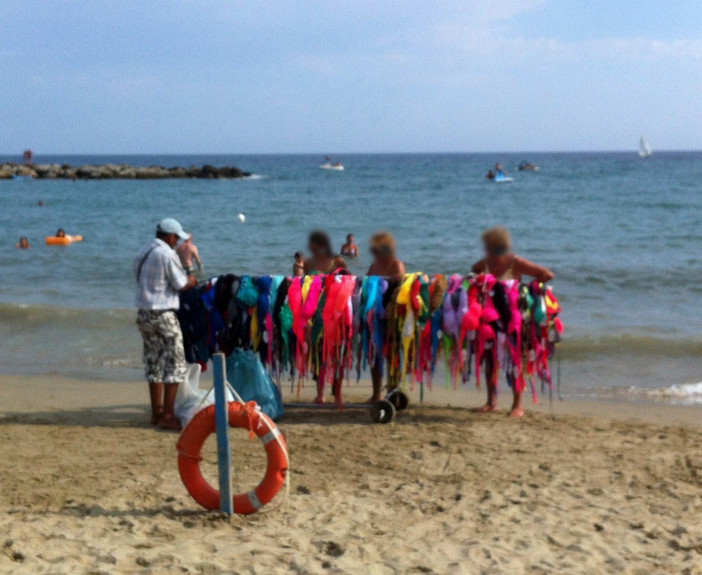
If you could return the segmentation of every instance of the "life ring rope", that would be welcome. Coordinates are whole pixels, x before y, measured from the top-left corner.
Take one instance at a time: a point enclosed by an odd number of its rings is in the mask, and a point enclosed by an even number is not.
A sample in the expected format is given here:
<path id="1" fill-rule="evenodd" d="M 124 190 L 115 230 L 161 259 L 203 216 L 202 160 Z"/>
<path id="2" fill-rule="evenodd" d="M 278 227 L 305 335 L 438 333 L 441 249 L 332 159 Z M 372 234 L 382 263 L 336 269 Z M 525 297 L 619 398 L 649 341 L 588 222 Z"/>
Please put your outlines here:
<path id="1" fill-rule="evenodd" d="M 287 446 L 278 427 L 267 417 L 262 418 L 264 423 L 270 432 L 260 438 L 265 447 L 272 441 L 276 441 L 285 457 L 286 469 L 284 484 L 283 497 L 273 507 L 263 508 L 263 505 L 257 508 L 261 513 L 271 512 L 281 507 L 286 501 L 288 497 L 290 488 L 289 458 Z M 242 398 L 227 379 L 225 377 L 225 383 L 235 399 L 239 403 L 245 404 Z M 249 498 L 254 506 L 256 506 L 255 502 L 251 498 L 251 492 L 256 502 L 261 503 L 253 489 L 249 494 Z"/>
<path id="2" fill-rule="evenodd" d="M 244 514 L 273 511 L 281 506 L 287 500 L 290 485 L 289 460 L 287 446 L 281 432 L 277 427 L 255 402 L 245 402 L 232 386 L 226 382 L 236 401 L 229 403 L 228 412 L 229 424 L 249 431 L 251 439 L 258 437 L 263 443 L 268 459 L 267 469 L 263 479 L 257 487 L 245 493 L 235 495 L 233 499 L 234 512 Z M 207 437 L 216 431 L 213 404 L 197 413 L 190 424 L 183 432 L 177 446 L 179 457 L 179 468 L 181 477 L 190 494 L 205 508 L 214 509 L 219 508 L 219 491 L 210 485 L 203 477 L 199 464 L 203 459 L 199 453 Z M 283 497 L 272 507 L 263 508 L 278 495 L 282 487 Z"/>

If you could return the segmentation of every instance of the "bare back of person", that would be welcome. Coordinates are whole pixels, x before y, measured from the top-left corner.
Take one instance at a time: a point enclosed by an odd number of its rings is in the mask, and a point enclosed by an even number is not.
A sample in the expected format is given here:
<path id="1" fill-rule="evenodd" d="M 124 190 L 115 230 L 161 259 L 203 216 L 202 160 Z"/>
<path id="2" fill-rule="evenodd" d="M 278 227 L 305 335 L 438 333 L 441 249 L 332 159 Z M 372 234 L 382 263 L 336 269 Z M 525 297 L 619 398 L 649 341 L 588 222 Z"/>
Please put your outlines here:
<path id="1" fill-rule="evenodd" d="M 304 267 L 305 274 L 313 274 L 317 273 L 322 274 L 329 274 L 340 268 L 342 269 L 346 269 L 347 265 L 343 257 L 339 256 L 332 257 L 321 255 L 316 255 L 305 260 Z"/>
<path id="2" fill-rule="evenodd" d="M 403 262 L 399 260 L 395 260 L 390 262 L 384 262 L 376 261 L 372 263 L 368 271 L 367 275 L 372 276 L 394 277 L 395 276 L 404 276 L 406 272 L 405 267 Z"/>
<path id="3" fill-rule="evenodd" d="M 479 274 L 485 273 L 490 274 L 500 281 L 508 281 L 513 280 L 521 282 L 524 276 L 529 276 L 543 283 L 550 281 L 554 276 L 553 272 L 513 253 L 512 248 L 511 236 L 508 230 L 502 227 L 496 227 L 485 231 L 482 235 L 485 252 L 485 257 L 473 265 L 472 272 Z M 497 411 L 497 381 L 498 371 L 497 366 L 492 366 L 488 375 L 487 392 L 488 396 L 486 404 L 475 411 L 484 413 Z M 522 402 L 523 390 L 513 389 L 513 403 L 509 415 L 513 417 L 521 417 L 525 414 Z"/>
<path id="4" fill-rule="evenodd" d="M 478 262 L 473 267 L 474 273 L 488 273 L 492 275 L 497 279 L 501 281 L 515 280 L 521 282 L 524 275 L 532 277 L 541 282 L 550 281 L 553 277 L 553 273 L 549 270 L 517 255 L 511 254 L 496 259 L 489 256 Z"/>
<path id="5" fill-rule="evenodd" d="M 198 248 L 192 241 L 192 233 L 190 239 L 177 246 L 176 251 L 183 266 L 189 273 L 193 272 L 195 269 L 195 264 L 200 269 L 202 266 Z"/>
<path id="6" fill-rule="evenodd" d="M 188 268 L 192 267 L 193 260 L 193 256 L 192 251 L 189 243 L 184 243 L 177 246 L 176 251 L 184 268 Z"/>

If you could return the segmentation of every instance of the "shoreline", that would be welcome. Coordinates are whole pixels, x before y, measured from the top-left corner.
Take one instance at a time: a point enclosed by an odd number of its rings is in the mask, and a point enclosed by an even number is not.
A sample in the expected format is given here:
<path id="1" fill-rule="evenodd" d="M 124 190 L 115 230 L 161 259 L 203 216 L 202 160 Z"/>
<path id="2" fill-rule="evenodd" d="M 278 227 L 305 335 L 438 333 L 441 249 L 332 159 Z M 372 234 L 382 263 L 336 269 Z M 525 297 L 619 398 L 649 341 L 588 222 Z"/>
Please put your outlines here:
<path id="1" fill-rule="evenodd" d="M 134 324 L 135 310 L 125 307 L 95 307 L 57 306 L 50 303 L 22 303 L 12 301 L 0 304 L 0 331 L 4 344 L 0 356 L 0 375 L 43 377 L 56 375 L 80 381 L 138 381 L 142 375 L 140 336 Z M 698 335 L 691 337 L 686 334 L 653 334 L 633 328 L 622 334 L 587 333 L 585 328 L 573 329 L 559 346 L 557 355 L 552 364 L 555 385 L 557 378 L 559 356 L 562 362 L 562 391 L 567 400 L 588 401 L 599 403 L 662 405 L 702 405 L 702 341 Z M 444 387 L 445 362 L 439 359 L 434 381 L 436 391 Z M 48 249 L 31 254 L 18 254 L 24 259 L 51 257 L 55 252 Z M 33 347 L 26 344 L 28 340 L 53 342 L 51 346 L 43 347 L 39 356 Z M 81 258 L 84 244 L 66 252 L 62 257 Z M 474 376 L 468 384 L 459 388 L 458 395 L 475 388 Z M 509 391 L 501 378 L 500 387 L 503 392 Z M 354 382 L 348 390 L 353 394 Z M 367 370 L 362 377 L 370 377 Z"/>
<path id="2" fill-rule="evenodd" d="M 87 421 L 98 421 L 107 413 L 115 413 L 115 420 L 138 426 L 147 413 L 148 396 L 146 383 L 138 381 L 120 381 L 79 379 L 60 375 L 0 375 L 3 400 L 0 410 L 0 424 L 10 421 L 17 423 L 34 421 L 38 418 L 57 425 L 85 415 Z M 561 402 L 554 393 L 553 403 L 549 402 L 547 393 L 534 405 L 529 397 L 525 397 L 525 409 L 527 413 L 560 417 L 588 418 L 622 422 L 702 428 L 702 406 L 608 400 L 595 400 L 567 397 Z M 470 389 L 448 390 L 435 383 L 434 390 L 425 392 L 425 402 L 420 404 L 418 387 L 407 391 L 412 409 L 421 411 L 443 409 L 458 413 L 467 412 L 485 402 L 484 390 Z M 343 392 L 345 402 L 363 401 L 370 390 L 370 382 L 362 380 L 360 384 L 344 385 Z M 308 381 L 299 400 L 286 383 L 283 387 L 284 403 L 311 402 L 315 397 L 314 382 Z M 482 415 L 487 418 L 501 419 L 507 413 L 511 400 L 511 391 L 504 386 L 500 388 L 498 413 Z M 209 388 L 211 384 L 211 373 L 207 372 L 202 377 L 201 388 Z M 332 407 L 320 410 L 328 416 L 341 415 Z M 291 414 L 300 409 L 290 409 Z"/>

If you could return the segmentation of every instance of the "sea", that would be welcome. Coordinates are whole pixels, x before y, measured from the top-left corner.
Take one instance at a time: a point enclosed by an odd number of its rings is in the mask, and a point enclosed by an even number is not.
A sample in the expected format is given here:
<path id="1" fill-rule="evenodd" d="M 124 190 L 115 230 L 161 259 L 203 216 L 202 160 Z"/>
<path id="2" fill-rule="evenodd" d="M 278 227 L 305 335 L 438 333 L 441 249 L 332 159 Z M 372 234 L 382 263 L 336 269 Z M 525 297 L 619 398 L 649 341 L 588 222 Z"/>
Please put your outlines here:
<path id="1" fill-rule="evenodd" d="M 642 402 L 702 403 L 702 152 L 661 152 L 644 161 L 634 153 L 530 153 L 383 155 L 344 154 L 333 158 L 345 164 L 343 173 L 319 169 L 324 158 L 313 155 L 35 156 L 36 163 L 164 165 L 168 167 L 198 165 L 237 166 L 255 175 L 244 180 L 112 180 L 98 181 L 0 180 L 0 267 L 0 374 L 60 375 L 87 381 L 141 379 L 140 338 L 134 323 L 132 260 L 139 248 L 152 239 L 157 221 L 165 217 L 176 217 L 196 238 L 207 274 L 289 274 L 295 251 L 305 249 L 308 232 L 318 228 L 327 230 L 339 248 L 348 232 L 356 235 L 362 253 L 349 267 L 360 275 L 369 267 L 368 237 L 380 228 L 395 233 L 401 257 L 410 271 L 468 273 L 481 254 L 480 233 L 497 223 L 511 228 L 517 253 L 555 271 L 553 287 L 563 306 L 564 340 L 558 353 L 563 397 Z M 46 247 L 44 238 L 60 229 L 84 236 L 84 242 L 65 247 Z M 485 179 L 485 173 L 499 161 L 514 179 L 512 184 L 496 184 Z M 539 165 L 541 171 L 519 172 L 515 167 L 524 159 Z M 28 236 L 32 249 L 14 249 L 19 236 Z M 20 161 L 15 157 L 0 157 L 0 161 Z"/>

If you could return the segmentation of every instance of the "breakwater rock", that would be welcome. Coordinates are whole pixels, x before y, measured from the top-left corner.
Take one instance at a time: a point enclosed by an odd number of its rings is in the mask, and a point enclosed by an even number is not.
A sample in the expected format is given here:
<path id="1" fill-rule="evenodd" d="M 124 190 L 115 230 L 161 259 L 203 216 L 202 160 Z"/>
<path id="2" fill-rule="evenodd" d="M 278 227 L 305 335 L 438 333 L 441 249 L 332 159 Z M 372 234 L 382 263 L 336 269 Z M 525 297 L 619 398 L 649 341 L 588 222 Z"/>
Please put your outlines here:
<path id="1" fill-rule="evenodd" d="M 219 168 L 211 165 L 184 167 L 142 166 L 133 166 L 121 164 L 86 165 L 75 167 L 68 164 L 45 164 L 27 165 L 12 163 L 0 164 L 0 179 L 26 178 L 47 179 L 154 179 L 185 178 L 214 179 L 239 179 L 252 175 L 236 167 L 223 167 Z"/>

